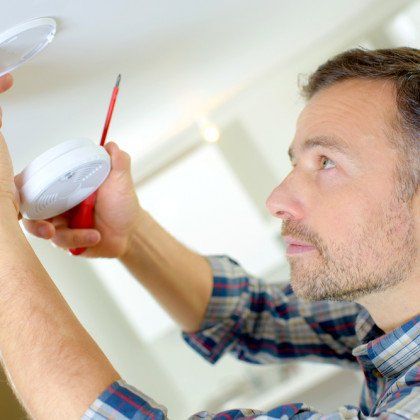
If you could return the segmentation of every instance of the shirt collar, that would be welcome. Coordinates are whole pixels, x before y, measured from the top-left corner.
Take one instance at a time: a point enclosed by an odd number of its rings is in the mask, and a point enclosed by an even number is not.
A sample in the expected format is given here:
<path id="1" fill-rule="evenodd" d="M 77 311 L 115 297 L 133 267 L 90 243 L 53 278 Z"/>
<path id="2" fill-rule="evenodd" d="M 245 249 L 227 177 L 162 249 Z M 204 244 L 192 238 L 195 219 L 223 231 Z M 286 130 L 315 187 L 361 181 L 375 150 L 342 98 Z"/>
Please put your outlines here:
<path id="1" fill-rule="evenodd" d="M 366 309 L 362 308 L 357 317 L 355 327 L 357 336 L 362 344 L 353 349 L 353 355 L 364 365 L 369 368 L 376 368 L 382 376 L 389 377 L 398 376 L 413 364 L 420 359 L 420 315 L 417 315 L 399 327 L 386 334 L 377 326 Z"/>

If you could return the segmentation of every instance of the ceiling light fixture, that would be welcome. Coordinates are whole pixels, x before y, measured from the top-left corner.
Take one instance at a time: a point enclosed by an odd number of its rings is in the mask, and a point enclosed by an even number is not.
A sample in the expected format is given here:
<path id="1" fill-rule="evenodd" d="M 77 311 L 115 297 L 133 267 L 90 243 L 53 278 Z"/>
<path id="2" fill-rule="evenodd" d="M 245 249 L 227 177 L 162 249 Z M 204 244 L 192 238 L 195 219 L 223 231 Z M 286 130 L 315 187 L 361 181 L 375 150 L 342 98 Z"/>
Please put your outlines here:
<path id="1" fill-rule="evenodd" d="M 201 136 L 206 142 L 211 143 L 216 143 L 220 138 L 220 132 L 218 128 L 215 124 L 211 123 L 207 117 L 202 117 L 197 120 L 197 124 Z"/>

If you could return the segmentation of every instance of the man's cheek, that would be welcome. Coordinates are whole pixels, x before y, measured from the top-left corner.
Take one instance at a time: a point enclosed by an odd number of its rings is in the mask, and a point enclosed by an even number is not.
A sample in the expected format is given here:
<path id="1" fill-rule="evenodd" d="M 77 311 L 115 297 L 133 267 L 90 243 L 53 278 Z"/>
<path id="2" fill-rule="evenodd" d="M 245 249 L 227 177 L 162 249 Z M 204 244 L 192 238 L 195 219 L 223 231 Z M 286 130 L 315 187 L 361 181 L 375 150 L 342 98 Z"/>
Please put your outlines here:
<path id="1" fill-rule="evenodd" d="M 362 245 L 365 229 L 364 225 L 362 225 L 358 217 L 354 217 L 353 211 L 344 209 L 340 213 L 336 212 L 330 214 L 329 218 L 319 222 L 317 230 L 316 231 L 320 238 L 325 249 L 323 250 L 332 258 L 337 258 L 338 255 L 353 253 L 353 247 L 359 248 Z"/>
<path id="2" fill-rule="evenodd" d="M 336 205 L 332 209 L 334 213 L 332 217 L 334 221 L 334 227 L 344 235 L 351 235 L 355 228 L 358 227 L 364 226 L 368 220 L 371 220 L 374 207 L 376 207 L 374 203 L 375 197 L 368 194 L 359 186 L 352 186 L 352 187 L 341 192 L 340 199 L 336 201 Z"/>
<path id="3" fill-rule="evenodd" d="M 354 226 L 359 223 L 360 216 L 350 202 L 336 203 L 329 206 L 318 212 L 316 219 L 314 219 L 313 230 L 322 238 L 330 238 L 335 240 L 333 241 L 341 242 L 354 230 Z"/>

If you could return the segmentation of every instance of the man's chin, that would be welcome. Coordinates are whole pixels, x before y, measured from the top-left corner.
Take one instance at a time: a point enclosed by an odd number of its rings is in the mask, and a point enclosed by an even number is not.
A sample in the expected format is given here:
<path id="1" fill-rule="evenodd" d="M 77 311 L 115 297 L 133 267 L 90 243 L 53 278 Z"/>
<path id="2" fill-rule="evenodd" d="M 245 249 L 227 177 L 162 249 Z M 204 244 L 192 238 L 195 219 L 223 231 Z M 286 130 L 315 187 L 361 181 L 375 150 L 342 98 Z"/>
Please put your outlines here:
<path id="1" fill-rule="evenodd" d="M 297 272 L 292 269 L 291 272 L 291 285 L 295 295 L 300 299 L 308 301 L 321 301 L 325 300 L 346 301 L 352 300 L 361 295 L 353 290 L 345 290 L 325 273 L 311 273 L 312 275 Z"/>
<path id="2" fill-rule="evenodd" d="M 325 274 L 320 270 L 317 271 L 313 270 L 314 264 L 310 267 L 302 261 L 293 261 L 290 263 L 291 275 L 291 286 L 296 296 L 301 299 L 309 301 L 317 301 L 326 299 L 325 280 Z"/>
<path id="3" fill-rule="evenodd" d="M 323 295 L 317 286 L 312 284 L 306 279 L 301 277 L 297 279 L 292 273 L 291 280 L 291 286 L 295 295 L 300 299 L 308 301 L 316 301 L 323 300 Z"/>
<path id="4" fill-rule="evenodd" d="M 366 289 L 353 289 L 347 290 L 343 288 L 339 288 L 338 285 L 334 285 L 332 281 L 325 277 L 320 280 L 316 281 L 312 279 L 305 279 L 303 278 L 295 279 L 292 274 L 291 283 L 293 291 L 297 298 L 303 300 L 312 302 L 319 301 L 330 301 L 353 302 L 375 291 Z"/>
<path id="5" fill-rule="evenodd" d="M 312 293 L 305 289 L 295 287 L 292 283 L 292 288 L 296 297 L 302 300 L 309 301 L 307 302 L 312 302 L 326 300 L 325 296 L 321 294 Z"/>

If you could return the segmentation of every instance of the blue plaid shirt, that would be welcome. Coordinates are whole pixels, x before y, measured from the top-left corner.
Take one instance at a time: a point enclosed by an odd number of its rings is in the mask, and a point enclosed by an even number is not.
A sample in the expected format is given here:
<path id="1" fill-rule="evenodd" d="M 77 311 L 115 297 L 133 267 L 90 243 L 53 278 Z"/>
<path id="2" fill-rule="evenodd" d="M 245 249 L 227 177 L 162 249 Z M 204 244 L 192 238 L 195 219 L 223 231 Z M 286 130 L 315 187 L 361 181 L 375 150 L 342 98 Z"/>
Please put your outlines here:
<path id="1" fill-rule="evenodd" d="M 227 257 L 208 257 L 213 269 L 214 281 L 213 293 L 203 322 L 199 331 L 193 334 L 183 334 L 185 341 L 210 362 L 215 363 L 225 352 L 231 352 L 239 359 L 253 363 L 263 364 L 297 359 L 314 360 L 354 367 L 363 371 L 365 379 L 359 406 L 346 405 L 329 414 L 320 414 L 301 402 L 282 405 L 267 412 L 250 409 L 234 409 L 215 414 L 204 411 L 193 415 L 189 419 L 237 419 L 241 418 L 264 419 L 366 419 L 370 418 L 391 419 L 420 419 L 420 314 L 386 335 L 377 327 L 367 311 L 355 303 L 323 301 L 319 302 L 308 302 L 297 299 L 290 286 L 282 287 L 277 284 L 267 284 L 249 275 L 234 261 Z M 125 382 L 121 380 L 114 383 L 97 398 L 84 415 L 82 419 L 167 419 L 167 409 Z"/>

